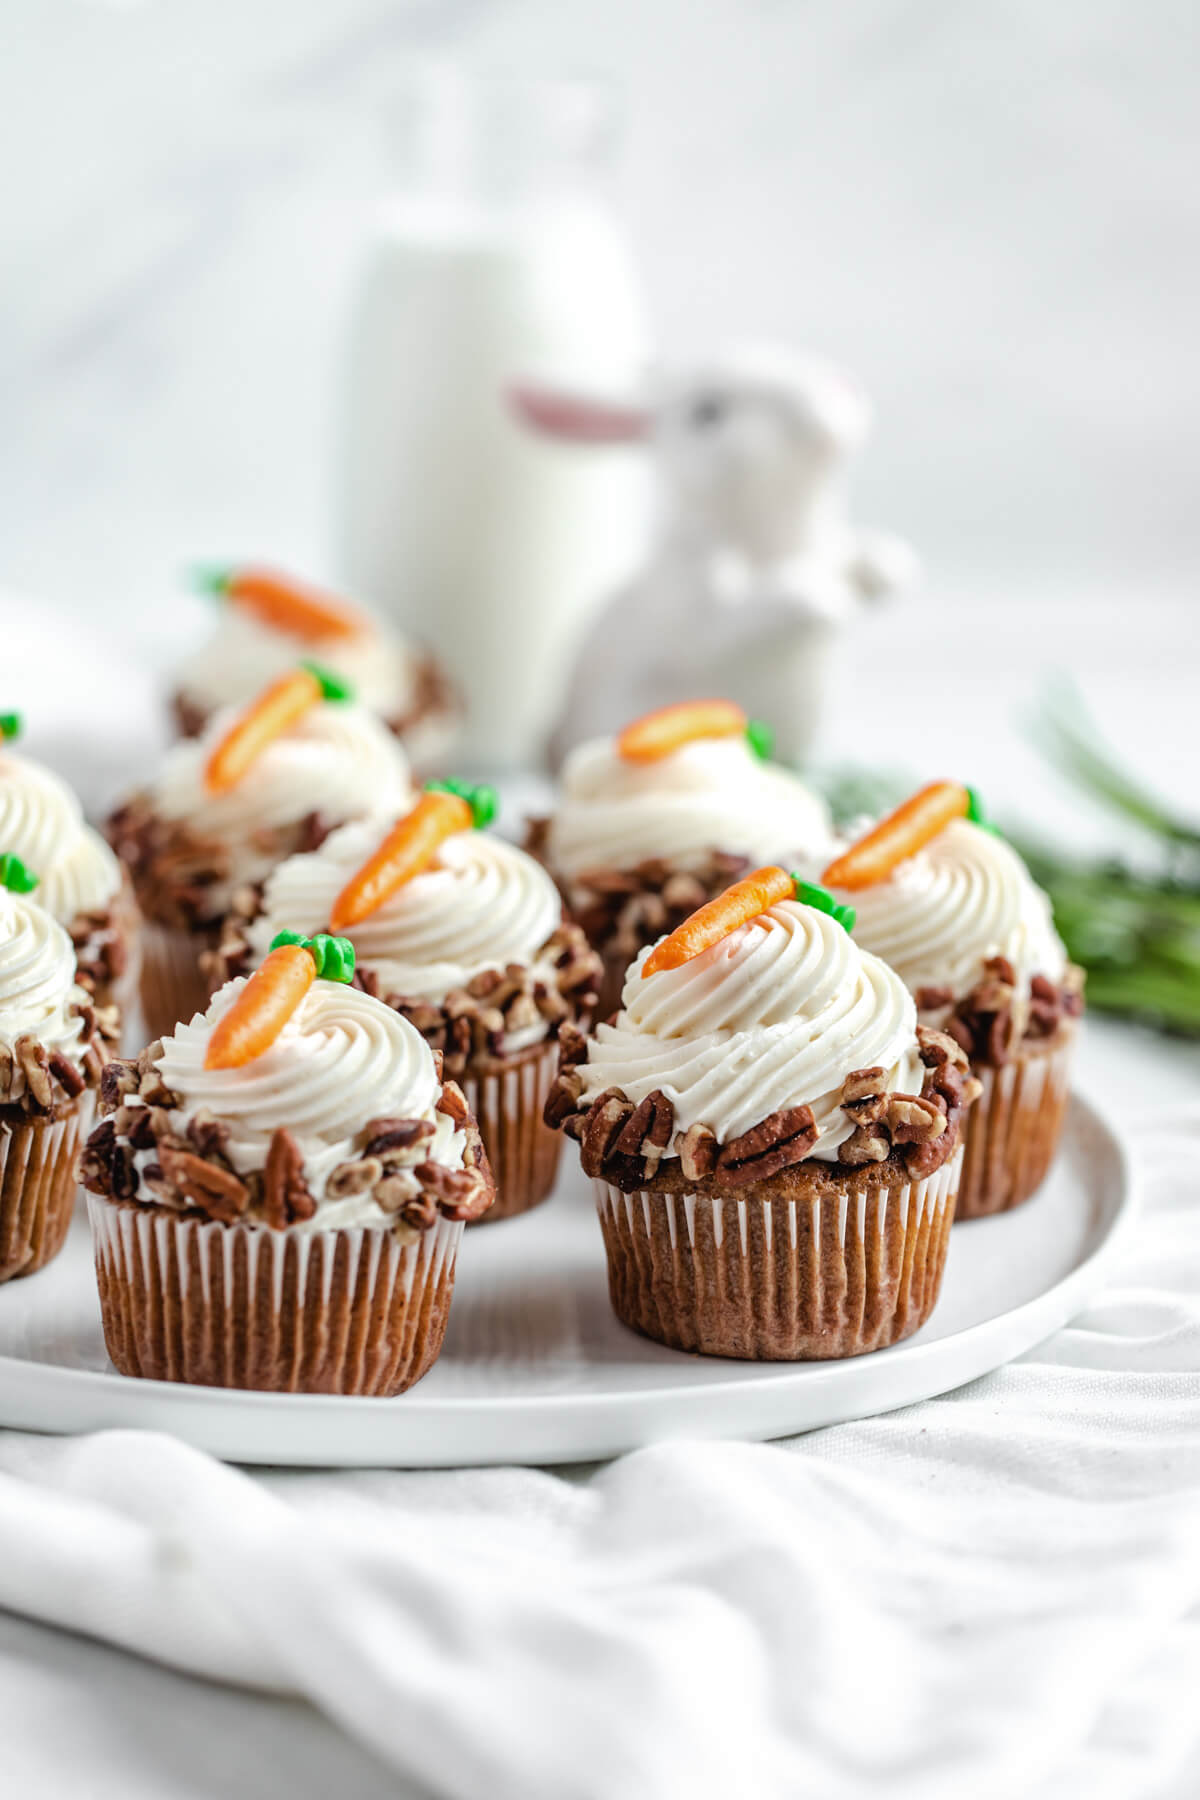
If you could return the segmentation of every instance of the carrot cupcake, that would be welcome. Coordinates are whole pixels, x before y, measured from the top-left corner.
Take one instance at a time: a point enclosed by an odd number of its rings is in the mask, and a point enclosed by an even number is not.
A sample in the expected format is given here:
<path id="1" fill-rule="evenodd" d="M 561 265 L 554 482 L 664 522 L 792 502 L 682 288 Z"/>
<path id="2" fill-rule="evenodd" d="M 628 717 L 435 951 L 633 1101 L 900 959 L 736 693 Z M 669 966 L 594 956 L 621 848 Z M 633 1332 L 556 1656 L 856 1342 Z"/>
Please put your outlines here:
<path id="1" fill-rule="evenodd" d="M 636 953 L 752 867 L 773 858 L 791 862 L 821 851 L 831 837 L 825 804 L 791 773 L 769 761 L 770 733 L 727 701 L 699 701 L 665 708 L 633 723 L 614 739 L 594 739 L 575 748 L 564 765 L 562 798 L 553 816 L 532 825 L 529 847 L 545 861 L 606 969 L 597 1011 L 604 1017 L 618 1005 L 626 969 Z"/>
<path id="2" fill-rule="evenodd" d="M 119 1016 L 127 1016 L 136 997 L 139 965 L 138 912 L 127 874 L 102 836 L 85 823 L 77 797 L 58 776 L 8 747 L 22 729 L 19 714 L 0 715 L 0 851 L 15 855 L 38 874 L 33 896 L 66 930 L 76 950 L 76 979 L 101 1011 L 116 1006 Z"/>
<path id="3" fill-rule="evenodd" d="M 402 1016 L 349 983 L 354 951 L 344 939 L 285 935 L 254 975 L 225 985 L 205 1012 L 133 1060 L 110 1064 L 101 1094 L 105 1117 L 92 1134 L 83 1158 L 106 1344 L 122 1374 L 227 1387 L 369 1395 L 397 1394 L 420 1378 L 436 1358 L 443 1339 L 463 1223 L 489 1206 L 494 1188 L 475 1124 L 455 1083 L 442 1080 L 434 1053 Z"/>
<path id="4" fill-rule="evenodd" d="M 918 1026 L 913 999 L 895 973 L 852 941 L 853 912 L 779 868 L 763 868 L 731 887 L 634 963 L 625 982 L 622 1011 L 590 1039 L 564 1032 L 563 1063 L 546 1116 L 579 1141 L 584 1171 L 593 1179 L 607 1254 L 611 1301 L 622 1322 L 674 1348 L 755 1360 L 820 1359 L 855 1355 L 897 1342 L 928 1319 L 939 1290 L 961 1164 L 960 1121 L 977 1090 L 960 1047 L 946 1035 Z"/>
<path id="5" fill-rule="evenodd" d="M 858 909 L 858 941 L 893 967 L 913 993 L 921 1020 L 949 1034 L 967 1053 L 983 1092 L 967 1124 L 957 1216 L 961 1219 L 1001 1212 L 1029 1198 L 1043 1181 L 1055 1153 L 1066 1109 L 1069 1069 L 1083 1003 L 1083 971 L 1070 963 L 1053 924 L 1049 902 L 1011 846 L 984 821 L 971 789 L 941 781 L 927 787 L 851 846 L 825 870 L 824 880 Z"/>
<path id="6" fill-rule="evenodd" d="M 203 570 L 197 579 L 221 605 L 213 634 L 178 672 L 171 707 L 180 734 L 197 737 L 215 712 L 229 705 L 244 705 L 268 682 L 289 669 L 301 657 L 313 659 L 354 687 L 362 704 L 382 717 L 416 766 L 433 766 L 448 751 L 459 724 L 459 705 L 449 682 L 434 658 L 399 639 L 365 611 L 283 574 L 254 567 Z"/>
<path id="7" fill-rule="evenodd" d="M 356 983 L 404 1016 L 444 1058 L 445 1071 L 462 1085 L 496 1177 L 497 1199 L 486 1219 L 523 1213 L 547 1198 L 555 1179 L 561 1140 L 542 1120 L 544 1103 L 557 1068 L 559 1027 L 578 1024 L 590 1014 L 601 965 L 577 926 L 564 922 L 561 898 L 545 869 L 521 849 L 481 829 L 493 817 L 496 799 L 490 789 L 435 783 L 410 812 L 345 825 L 313 853 L 294 856 L 278 866 L 259 891 L 247 891 L 245 911 L 231 914 L 222 936 L 217 965 L 222 979 L 255 965 L 279 929 L 344 931 L 356 949 Z"/>
<path id="8" fill-rule="evenodd" d="M 218 713 L 199 738 L 174 745 L 155 783 L 126 801 L 108 821 L 108 837 L 129 870 L 144 918 L 141 996 L 147 1032 L 160 1036 L 204 1006 L 211 988 L 201 958 L 216 945 L 220 925 L 239 891 L 262 881 L 276 864 L 295 852 L 316 847 L 335 826 L 389 804 L 404 806 L 411 792 L 408 764 L 398 744 L 372 713 L 353 702 L 349 688 L 316 665 L 300 665 L 276 680 L 243 711 Z"/>
<path id="9" fill-rule="evenodd" d="M 75 1203 L 77 1154 L 91 1118 L 102 1071 L 110 1053 L 112 1037 L 87 992 L 77 983 L 75 951 L 65 929 L 31 897 L 36 878 L 18 857 L 0 854 L 0 1281 L 32 1273 L 56 1255 L 65 1241 Z"/>

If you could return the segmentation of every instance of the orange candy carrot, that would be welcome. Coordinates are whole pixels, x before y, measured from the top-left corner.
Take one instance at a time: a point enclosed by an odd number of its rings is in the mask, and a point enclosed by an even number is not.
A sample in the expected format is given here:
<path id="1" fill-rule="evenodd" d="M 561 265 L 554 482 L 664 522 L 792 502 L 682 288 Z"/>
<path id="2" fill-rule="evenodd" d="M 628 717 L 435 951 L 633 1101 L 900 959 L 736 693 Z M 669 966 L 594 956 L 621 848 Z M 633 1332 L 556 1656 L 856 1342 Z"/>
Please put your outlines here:
<path id="1" fill-rule="evenodd" d="M 749 722 L 743 710 L 732 702 L 717 699 L 685 702 L 668 706 L 643 716 L 626 727 L 617 738 L 617 752 L 626 762 L 647 763 L 659 760 L 691 741 L 702 738 L 733 736 L 746 733 Z"/>
<path id="2" fill-rule="evenodd" d="M 228 599 L 274 629 L 307 642 L 335 639 L 346 640 L 373 634 L 374 624 L 365 613 L 281 573 L 256 567 L 198 571 L 197 580 L 204 589 Z"/>
<path id="3" fill-rule="evenodd" d="M 756 870 L 701 907 L 656 946 L 642 965 L 642 978 L 682 966 L 725 937 L 740 926 L 782 900 L 795 898 L 796 886 L 794 877 L 780 867 L 768 866 Z"/>
<path id="4" fill-rule="evenodd" d="M 348 984 L 354 974 L 354 950 L 348 941 L 322 934 L 310 939 L 285 931 L 275 938 L 269 955 L 249 979 L 231 1008 L 214 1027 L 206 1052 L 204 1067 L 209 1070 L 238 1068 L 259 1057 L 273 1045 L 318 976 Z"/>
<path id="5" fill-rule="evenodd" d="M 431 864 L 445 838 L 473 827 L 476 817 L 469 800 L 454 792 L 434 791 L 425 793 L 413 809 L 394 826 L 380 845 L 345 886 L 334 903 L 329 924 L 335 932 L 343 931 L 367 918 L 399 887 Z"/>
<path id="6" fill-rule="evenodd" d="M 205 766 L 204 785 L 211 794 L 225 793 L 237 785 L 265 749 L 322 700 L 343 700 L 351 697 L 350 686 L 312 664 L 303 664 L 276 679 L 245 709 L 211 752 Z"/>
<path id="7" fill-rule="evenodd" d="M 959 783 L 940 781 L 925 786 L 874 827 L 826 868 L 821 879 L 827 886 L 855 891 L 884 881 L 899 864 L 916 853 L 942 831 L 954 818 L 970 817 L 974 804 L 970 791 Z"/>

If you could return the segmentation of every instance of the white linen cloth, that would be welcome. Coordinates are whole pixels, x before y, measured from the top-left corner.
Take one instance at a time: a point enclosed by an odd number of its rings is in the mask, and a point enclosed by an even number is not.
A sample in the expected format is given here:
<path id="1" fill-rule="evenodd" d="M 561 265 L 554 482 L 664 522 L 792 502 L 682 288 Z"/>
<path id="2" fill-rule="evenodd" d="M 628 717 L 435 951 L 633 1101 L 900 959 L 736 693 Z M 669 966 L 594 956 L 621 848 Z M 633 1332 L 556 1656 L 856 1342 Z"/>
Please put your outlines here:
<path id="1" fill-rule="evenodd" d="M 0 1441 L 0 1604 L 199 1674 L 305 1697 L 419 1790 L 471 1800 L 661 1800 L 811 1795 L 824 1800 L 1088 1795 L 1123 1800 L 1176 1793 L 1196 1754 L 1200 1611 L 1200 1111 L 1148 1124 L 1135 1137 L 1145 1209 L 1108 1290 L 1069 1328 L 1019 1361 L 942 1399 L 777 1445 L 675 1444 L 644 1450 L 593 1472 L 243 1473 L 153 1433 L 111 1432 L 69 1442 L 8 1433 Z"/>

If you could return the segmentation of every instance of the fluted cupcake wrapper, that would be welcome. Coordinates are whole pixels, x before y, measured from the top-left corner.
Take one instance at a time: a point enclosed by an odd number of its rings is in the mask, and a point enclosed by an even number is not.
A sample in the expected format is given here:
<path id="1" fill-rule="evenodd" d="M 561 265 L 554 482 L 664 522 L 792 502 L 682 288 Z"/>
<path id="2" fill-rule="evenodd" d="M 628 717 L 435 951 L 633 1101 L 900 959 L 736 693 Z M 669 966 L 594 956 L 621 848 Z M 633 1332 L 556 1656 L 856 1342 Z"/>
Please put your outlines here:
<path id="1" fill-rule="evenodd" d="M 140 995 L 147 1042 L 171 1034 L 179 1022 L 189 1022 L 195 1013 L 206 1009 L 210 996 L 209 984 L 200 966 L 199 957 L 215 940 L 208 932 L 189 932 L 147 920 L 142 929 Z"/>
<path id="2" fill-rule="evenodd" d="M 1069 1094 L 1069 1073 L 1077 1030 L 1070 1025 L 1050 1049 L 1037 1052 L 1023 1051 L 999 1068 L 972 1064 L 983 1090 L 965 1118 L 964 1164 L 956 1214 L 959 1220 L 987 1216 L 1011 1209 L 1031 1197 L 1044 1180 L 1058 1146 Z"/>
<path id="3" fill-rule="evenodd" d="M 543 1109 L 557 1071 L 559 1056 L 556 1036 L 531 1049 L 509 1067 L 498 1072 L 466 1073 L 459 1081 L 478 1126 L 496 1182 L 496 1202 L 476 1223 L 511 1217 L 535 1207 L 548 1197 L 554 1184 L 562 1145 L 561 1135 L 544 1124 Z"/>
<path id="4" fill-rule="evenodd" d="M 310 1232 L 214 1222 L 153 1207 L 88 1195 L 105 1341 L 111 1359 L 121 1374 L 202 1385 L 287 1392 L 394 1395 L 413 1385 L 435 1361 L 444 1337 L 463 1225 L 443 1219 L 405 1244 L 390 1229 L 354 1228 Z"/>
<path id="5" fill-rule="evenodd" d="M 77 1158 L 94 1110 L 94 1094 L 87 1090 L 64 1116 L 54 1119 L 32 1118 L 0 1126 L 0 1282 L 30 1274 L 47 1264 L 62 1248 L 70 1226 L 77 1192 Z"/>
<path id="6" fill-rule="evenodd" d="M 810 1360 L 852 1356 L 887 1346 L 913 1333 L 930 1315 L 940 1288 L 962 1159 L 961 1148 L 929 1177 L 879 1186 L 848 1177 L 839 1196 L 807 1200 L 622 1191 L 601 1181 L 593 1183 L 608 1260 L 610 1297 L 618 1317 L 631 1328 L 672 1348 L 750 1360 Z"/>

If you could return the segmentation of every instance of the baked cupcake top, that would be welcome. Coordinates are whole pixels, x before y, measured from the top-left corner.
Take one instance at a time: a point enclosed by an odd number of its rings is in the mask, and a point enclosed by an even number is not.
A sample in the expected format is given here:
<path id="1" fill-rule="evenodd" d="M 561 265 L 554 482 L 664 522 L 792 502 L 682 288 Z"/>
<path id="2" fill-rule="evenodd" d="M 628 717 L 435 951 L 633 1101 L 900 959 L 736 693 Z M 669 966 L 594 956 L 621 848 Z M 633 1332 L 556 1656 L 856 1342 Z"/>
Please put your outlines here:
<path id="1" fill-rule="evenodd" d="M 69 925 L 81 914 L 101 911 L 111 903 L 121 887 L 120 863 L 102 837 L 84 822 L 80 804 L 70 788 L 56 774 L 12 750 L 7 744 L 0 744 L 0 850 L 20 857 L 39 877 L 35 898 L 60 924 Z"/>
<path id="2" fill-rule="evenodd" d="M 964 998 L 979 980 L 989 959 L 1003 957 L 1011 964 L 1017 984 L 1027 990 L 1036 975 L 1060 983 L 1067 967 L 1066 951 L 1055 930 L 1050 905 L 1013 847 L 984 825 L 961 818 L 952 820 L 925 846 L 899 863 L 884 881 L 846 893 L 857 909 L 856 939 L 889 964 L 912 991 L 948 988 L 952 999 Z"/>
<path id="3" fill-rule="evenodd" d="M 131 1062 L 112 1065 L 101 1097 L 110 1115 L 90 1140 L 84 1174 L 89 1187 L 113 1197 L 201 1210 L 223 1220 L 316 1231 L 350 1226 L 428 1228 L 441 1214 L 462 1219 L 486 1209 L 494 1192 L 474 1123 L 458 1088 L 442 1080 L 431 1049 L 405 1018 L 349 982 L 354 953 L 342 938 L 293 939 L 277 945 L 253 977 L 231 981 L 213 996 L 207 1009 Z"/>
<path id="4" fill-rule="evenodd" d="M 809 1197 L 844 1167 L 863 1171 L 865 1180 L 920 1179 L 932 1173 L 955 1152 L 960 1116 L 981 1091 L 958 1043 L 918 1023 L 912 998 L 892 970 L 851 942 L 854 915 L 825 892 L 774 866 L 758 869 L 713 899 L 636 961 L 626 979 L 623 1010 L 590 1039 L 564 1030 L 559 1074 L 545 1105 L 546 1122 L 579 1139 L 584 1172 L 630 1192 L 650 1182 L 714 1194 L 785 1178 L 806 1164 L 803 1192 Z"/>
<path id="5" fill-rule="evenodd" d="M 98 1087 L 118 1025 L 115 1009 L 99 1010 L 76 980 L 75 948 L 63 927 L 32 896 L 33 875 L 8 852 L 0 858 L 0 1107 L 17 1106 L 26 1115 L 60 1116 L 89 1086 Z"/>
<path id="6" fill-rule="evenodd" d="M 150 791 L 152 805 L 161 818 L 183 822 L 196 838 L 238 846 L 245 852 L 238 873 L 241 879 L 256 879 L 246 868 L 261 869 L 263 858 L 255 854 L 255 834 L 286 828 L 313 811 L 337 822 L 367 813 L 392 799 L 401 807 L 411 794 L 409 768 L 403 752 L 373 713 L 352 701 L 323 701 L 268 744 L 234 786 L 214 793 L 205 779 L 210 757 L 237 717 L 236 708 L 218 713 L 199 738 L 172 746 Z"/>
<path id="7" fill-rule="evenodd" d="M 77 1060 L 84 1042 L 84 1022 L 80 1009 L 88 1004 L 88 995 L 76 984 L 75 950 L 65 930 L 34 898 L 0 887 L 0 1045 L 11 1052 L 22 1037 L 32 1038 L 49 1053 L 58 1052 Z"/>
<path id="8" fill-rule="evenodd" d="M 389 719 L 404 718 L 417 701 L 423 657 L 362 610 L 281 575 L 249 569 L 212 571 L 202 578 L 219 606 L 213 631 L 177 671 L 177 692 L 204 715 L 227 706 L 243 704 L 301 657 L 311 657 L 352 685 L 363 705 Z"/>
<path id="9" fill-rule="evenodd" d="M 1023 1039 L 1055 1039 L 1082 1010 L 1083 971 L 1070 964 L 1055 930 L 1048 899 L 1034 883 L 1018 854 L 984 821 L 977 795 L 957 782 L 930 783 L 884 819 L 855 835 L 821 875 L 836 892 L 851 895 L 857 907 L 859 940 L 889 962 L 913 992 L 921 1019 L 944 1028 L 974 1060 L 1001 1065 Z"/>
<path id="10" fill-rule="evenodd" d="M 509 963 L 532 964 L 562 922 L 562 904 L 554 884 L 540 864 L 515 846 L 485 831 L 466 828 L 443 840 L 432 862 L 395 889 L 374 911 L 344 930 L 355 946 L 359 968 L 373 971 L 381 991 L 440 1002 L 484 970 L 503 970 Z M 247 929 L 252 951 L 260 956 L 281 928 L 311 932 L 328 927 L 338 896 L 397 823 L 394 813 L 341 827 L 314 853 L 289 858 L 269 875 L 263 891 L 262 913 Z"/>
<path id="11" fill-rule="evenodd" d="M 234 893 L 259 882 L 287 855 L 317 846 L 333 827 L 384 806 L 403 807 L 412 796 L 408 763 L 397 742 L 376 717 L 354 701 L 341 683 L 317 665 L 298 665 L 262 691 L 248 707 L 218 712 L 199 738 L 178 743 L 168 753 L 156 781 L 117 809 L 108 824 L 108 837 L 131 872 L 142 909 L 155 921 L 191 929 L 214 923 L 228 911 Z"/>
<path id="12" fill-rule="evenodd" d="M 662 1153 L 668 1159 L 679 1154 L 678 1136 L 703 1125 L 721 1147 L 742 1136 L 773 1114 L 809 1106 L 816 1133 L 805 1155 L 833 1162 L 856 1126 L 841 1107 L 846 1074 L 869 1066 L 881 1071 L 877 1092 L 920 1093 L 923 1078 L 914 1001 L 897 974 L 858 946 L 835 917 L 794 900 L 782 900 L 680 966 L 642 976 L 650 951 L 638 957 L 626 978 L 621 1011 L 612 1025 L 599 1024 L 580 1067 L 582 1106 L 614 1088 L 635 1105 L 657 1090 L 668 1098 L 673 1111 L 675 1139 Z"/>
<path id="13" fill-rule="evenodd" d="M 592 870 L 633 868 L 650 859 L 664 859 L 683 871 L 702 865 L 714 850 L 758 862 L 825 845 L 829 836 L 829 817 L 823 802 L 793 774 L 765 759 L 743 731 L 691 736 L 655 757 L 636 760 L 621 750 L 628 734 L 582 743 L 568 756 L 562 773 L 562 799 L 546 830 L 545 849 L 548 863 L 568 884 Z"/>

